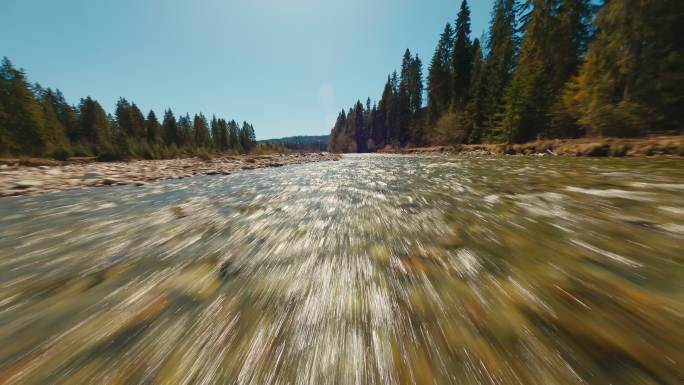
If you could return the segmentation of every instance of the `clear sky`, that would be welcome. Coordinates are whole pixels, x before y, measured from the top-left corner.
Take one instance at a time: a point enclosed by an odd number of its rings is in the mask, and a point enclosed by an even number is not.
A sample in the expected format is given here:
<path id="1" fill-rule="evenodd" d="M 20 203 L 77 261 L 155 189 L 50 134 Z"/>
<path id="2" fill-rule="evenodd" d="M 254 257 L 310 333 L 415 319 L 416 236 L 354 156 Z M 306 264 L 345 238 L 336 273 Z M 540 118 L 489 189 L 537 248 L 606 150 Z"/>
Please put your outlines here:
<path id="1" fill-rule="evenodd" d="M 349 107 L 358 99 L 379 98 L 388 73 L 399 67 L 404 50 L 408 48 L 423 58 L 425 74 L 439 36 L 446 22 L 456 19 L 461 0 L 50 0 L 1 0 L 0 12 L 0 56 L 8 56 L 16 66 L 26 69 L 31 81 L 62 90 L 68 101 L 75 104 L 89 94 L 111 112 L 118 98 L 123 95 L 146 112 L 153 108 L 159 116 L 167 106 L 177 113 L 197 113 L 253 122 L 259 139 L 296 135 L 328 134 L 338 112 Z M 479 37 L 487 28 L 493 0 L 470 0 L 473 20 L 473 35 Z"/>

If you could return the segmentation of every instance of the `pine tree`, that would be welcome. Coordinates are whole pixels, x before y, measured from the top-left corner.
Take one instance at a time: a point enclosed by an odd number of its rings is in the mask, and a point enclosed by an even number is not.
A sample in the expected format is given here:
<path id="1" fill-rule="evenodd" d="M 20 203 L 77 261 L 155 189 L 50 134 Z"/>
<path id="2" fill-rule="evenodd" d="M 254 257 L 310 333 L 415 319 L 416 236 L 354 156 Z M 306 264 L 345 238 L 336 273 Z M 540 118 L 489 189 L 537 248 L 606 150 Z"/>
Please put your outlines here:
<path id="1" fill-rule="evenodd" d="M 79 126 L 78 135 L 76 135 L 76 140 L 81 142 L 88 146 L 95 153 L 100 153 L 112 150 L 112 124 L 111 120 L 99 103 L 90 97 L 81 100 L 79 107 Z"/>
<path id="2" fill-rule="evenodd" d="M 588 46 L 593 31 L 592 20 L 594 14 L 591 0 L 556 0 L 556 15 L 555 22 L 550 32 L 553 51 L 551 59 L 552 80 L 552 89 L 561 90 L 569 80 L 577 74 Z"/>
<path id="3" fill-rule="evenodd" d="M 408 84 L 410 100 L 410 109 L 411 113 L 415 114 L 419 112 L 423 106 L 423 97 L 424 87 L 423 80 L 422 61 L 417 54 L 412 60 L 409 67 L 409 84 Z M 367 107 L 370 109 L 370 102 Z"/>
<path id="4" fill-rule="evenodd" d="M 466 0 L 462 0 L 461 6 L 455 26 L 455 38 L 452 59 L 452 85 L 453 89 L 452 96 L 452 104 L 455 109 L 461 109 L 466 105 L 471 81 L 471 76 L 473 56 L 472 45 L 470 38 L 471 29 L 470 10 Z"/>
<path id="5" fill-rule="evenodd" d="M 143 139 L 146 137 L 145 118 L 142 112 L 135 103 L 132 103 L 130 108 L 131 130 L 133 134 L 132 138 L 136 138 Z"/>
<path id="6" fill-rule="evenodd" d="M 44 154 L 49 155 L 62 157 L 66 157 L 66 138 L 65 129 L 59 117 L 55 107 L 57 103 L 55 93 L 50 89 L 43 90 L 39 85 L 36 85 L 34 93 L 41 108 L 42 112 L 45 136 L 48 146 Z"/>
<path id="7" fill-rule="evenodd" d="M 256 143 L 256 141 L 253 126 L 245 121 L 242 126 L 239 132 L 241 147 L 246 153 L 250 152 Z"/>
<path id="8" fill-rule="evenodd" d="M 217 131 L 218 139 L 217 148 L 221 151 L 226 151 L 229 147 L 229 141 L 228 126 L 227 122 L 223 119 L 219 119 L 218 122 L 218 133 Z"/>
<path id="9" fill-rule="evenodd" d="M 179 136 L 180 138 L 177 121 L 175 116 L 171 109 L 167 109 L 169 110 L 165 111 L 162 128 L 163 135 L 166 145 L 170 146 L 173 144 L 178 145 L 180 141 Z"/>
<path id="10" fill-rule="evenodd" d="M 373 139 L 377 146 L 381 146 L 383 147 L 389 143 L 388 139 L 390 135 L 389 130 L 390 125 L 393 119 L 391 115 L 394 108 L 394 92 L 391 78 L 389 75 L 378 105 L 378 127 L 375 131 L 375 135 Z"/>
<path id="11" fill-rule="evenodd" d="M 650 131 L 680 130 L 684 123 L 684 41 L 684 23 L 681 18 L 684 13 L 684 2 L 677 0 L 612 0 L 605 3 L 597 15 L 596 25 L 598 32 L 596 39 L 591 45 L 585 61 L 577 78 L 569 86 L 564 101 L 566 108 L 574 114 L 591 135 L 631 136 L 644 134 Z"/>
<path id="12" fill-rule="evenodd" d="M 369 134 L 366 125 L 366 114 L 363 106 L 360 101 L 357 101 L 352 113 L 348 118 L 348 128 L 356 143 L 356 152 L 363 153 L 368 152 L 368 145 Z"/>
<path id="13" fill-rule="evenodd" d="M 505 95 L 502 119 L 498 128 L 499 139 L 509 142 L 523 142 L 533 139 L 548 127 L 550 108 L 552 104 L 554 93 L 552 85 L 552 65 L 551 60 L 554 56 L 552 36 L 550 32 L 558 24 L 554 14 L 554 0 L 530 0 L 531 12 L 526 16 L 525 32 L 519 55 L 519 61 Z"/>
<path id="14" fill-rule="evenodd" d="M 161 141 L 162 129 L 160 124 L 154 111 L 150 110 L 145 123 L 146 135 L 147 142 L 151 144 L 157 144 Z"/>
<path id="15" fill-rule="evenodd" d="M 494 125 L 497 113 L 502 103 L 504 92 L 508 84 L 515 62 L 515 52 L 516 48 L 514 36 L 515 28 L 515 0 L 497 0 L 494 5 L 493 17 L 490 24 L 489 37 L 487 47 L 488 55 L 482 70 L 480 86 L 480 90 L 474 103 L 480 106 L 479 121 L 475 122 L 474 129 L 470 134 L 471 142 L 478 142 L 491 136 L 491 129 Z"/>
<path id="16" fill-rule="evenodd" d="M 229 133 L 231 148 L 232 149 L 239 153 L 243 153 L 243 148 L 241 144 L 241 141 L 239 133 L 239 126 L 235 120 L 231 120 L 228 125 L 229 127 Z"/>
<path id="17" fill-rule="evenodd" d="M 131 110 L 131 104 L 124 98 L 120 98 L 117 102 L 115 109 L 115 115 L 118 126 L 124 133 L 130 137 L 134 137 L 135 135 L 133 127 L 132 117 Z"/>
<path id="18" fill-rule="evenodd" d="M 451 24 L 447 23 L 438 43 L 431 61 L 428 76 L 428 125 L 434 125 L 441 115 L 445 113 L 452 98 L 451 75 L 451 61 L 453 46 L 453 32 Z"/>
<path id="19" fill-rule="evenodd" d="M 16 154 L 42 155 L 50 145 L 40 104 L 36 100 L 23 71 L 15 69 L 8 58 L 4 58 L 0 70 L 0 78 L 2 78 L 2 88 L 0 92 L 0 103 L 3 107 L 5 117 L 3 124 L 8 148 L 0 150 Z"/>
<path id="20" fill-rule="evenodd" d="M 190 146 L 194 143 L 193 126 L 193 121 L 188 113 L 185 115 L 179 117 L 178 122 L 178 130 L 179 136 L 177 144 L 179 148 Z"/>
<path id="21" fill-rule="evenodd" d="M 78 131 L 78 120 L 77 113 L 74 107 L 68 103 L 60 90 L 56 89 L 50 96 L 54 108 L 69 140 L 72 139 L 73 134 Z"/>
<path id="22" fill-rule="evenodd" d="M 484 59 L 480 41 L 479 39 L 475 39 L 473 43 L 473 64 L 470 88 L 470 99 L 466 107 L 466 112 L 468 123 L 466 138 L 467 142 L 472 143 L 478 143 L 481 139 L 482 129 L 480 125 L 482 121 L 484 99 L 481 95 L 485 93 L 483 80 L 484 68 Z"/>
<path id="23" fill-rule="evenodd" d="M 200 148 L 208 148 L 210 145 L 210 139 L 208 123 L 206 117 L 201 113 L 194 116 L 192 128 L 193 136 L 193 141 L 194 145 Z"/>

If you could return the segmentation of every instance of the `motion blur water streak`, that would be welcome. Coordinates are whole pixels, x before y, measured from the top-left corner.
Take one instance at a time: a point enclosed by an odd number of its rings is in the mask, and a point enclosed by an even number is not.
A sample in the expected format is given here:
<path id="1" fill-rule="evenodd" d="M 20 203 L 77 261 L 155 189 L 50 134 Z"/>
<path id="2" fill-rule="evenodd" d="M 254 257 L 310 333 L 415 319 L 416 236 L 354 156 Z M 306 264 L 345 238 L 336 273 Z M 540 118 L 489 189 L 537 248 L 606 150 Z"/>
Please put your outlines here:
<path id="1" fill-rule="evenodd" d="M 357 155 L 332 162 L 259 170 L 232 175 L 160 182 L 141 187 L 116 187 L 0 200 L 0 384 L 582 384 L 680 384 L 684 378 L 684 169 L 683 161 L 618 159 Z"/>

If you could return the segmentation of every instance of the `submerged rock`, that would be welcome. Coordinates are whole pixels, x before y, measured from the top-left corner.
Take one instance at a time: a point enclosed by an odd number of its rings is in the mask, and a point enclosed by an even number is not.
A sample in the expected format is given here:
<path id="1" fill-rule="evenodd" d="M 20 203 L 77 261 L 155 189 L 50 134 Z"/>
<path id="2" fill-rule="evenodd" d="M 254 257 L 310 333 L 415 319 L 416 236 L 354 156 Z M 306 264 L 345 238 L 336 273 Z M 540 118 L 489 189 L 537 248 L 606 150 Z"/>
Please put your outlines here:
<path id="1" fill-rule="evenodd" d="M 42 181 L 34 180 L 23 180 L 19 181 L 15 181 L 14 185 L 16 189 L 28 189 L 33 188 L 40 187 L 44 184 L 43 183 Z"/>

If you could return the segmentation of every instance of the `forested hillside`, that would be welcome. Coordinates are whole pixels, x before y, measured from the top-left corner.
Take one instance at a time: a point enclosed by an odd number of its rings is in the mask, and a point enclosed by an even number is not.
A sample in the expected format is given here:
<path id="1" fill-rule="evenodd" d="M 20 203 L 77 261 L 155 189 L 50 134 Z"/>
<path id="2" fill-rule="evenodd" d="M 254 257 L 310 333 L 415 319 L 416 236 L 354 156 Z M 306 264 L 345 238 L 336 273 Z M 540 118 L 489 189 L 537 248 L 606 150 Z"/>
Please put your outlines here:
<path id="1" fill-rule="evenodd" d="M 563 138 L 589 136 L 635 137 L 655 133 L 681 133 L 684 125 L 684 0 L 611 0 L 599 5 L 590 0 L 495 0 L 487 37 L 480 39 L 471 37 L 470 12 L 467 0 L 463 0 L 454 24 L 448 23 L 441 35 L 427 71 L 427 101 L 423 103 L 422 61 L 407 50 L 403 59 L 400 73 L 390 74 L 378 103 L 357 103 L 347 111 L 340 113 L 331 134 L 329 146 L 332 151 L 353 152 L 377 151 L 388 146 L 394 147 L 473 143 L 520 143 L 541 138 Z"/>
<path id="2" fill-rule="evenodd" d="M 314 151 L 312 152 L 325 151 L 327 148 L 329 139 L 329 135 L 324 135 L 320 136 L 300 136 L 288 137 L 276 139 L 272 139 L 261 141 L 275 148 L 280 147 L 288 150 L 301 151 Z"/>
<path id="3" fill-rule="evenodd" d="M 77 106 L 70 105 L 59 90 L 46 89 L 37 84 L 31 84 L 22 70 L 15 68 L 8 58 L 4 58 L 0 70 L 0 156 L 38 156 L 62 159 L 71 156 L 96 156 L 101 160 L 113 160 L 137 158 L 156 159 L 200 154 L 210 152 L 249 152 L 256 145 L 254 127 L 245 121 L 241 126 L 234 120 L 229 121 L 215 117 L 210 119 L 201 113 L 192 116 L 188 114 L 177 116 L 169 109 L 160 118 L 151 110 L 145 116 L 137 105 L 122 98 L 117 102 L 114 115 L 108 114 L 98 102 L 90 97 L 83 98 Z"/>

